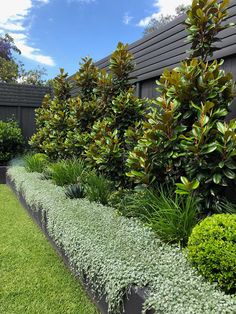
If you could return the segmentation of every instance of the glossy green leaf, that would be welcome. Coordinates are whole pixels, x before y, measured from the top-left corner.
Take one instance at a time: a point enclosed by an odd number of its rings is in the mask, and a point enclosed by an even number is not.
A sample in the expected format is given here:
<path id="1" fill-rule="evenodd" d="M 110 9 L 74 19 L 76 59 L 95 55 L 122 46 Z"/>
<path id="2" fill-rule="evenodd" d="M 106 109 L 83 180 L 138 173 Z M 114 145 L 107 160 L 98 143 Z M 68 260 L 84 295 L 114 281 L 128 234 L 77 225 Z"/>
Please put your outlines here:
<path id="1" fill-rule="evenodd" d="M 213 178 L 213 182 L 216 184 L 219 184 L 221 182 L 222 176 L 221 174 L 214 174 Z"/>
<path id="2" fill-rule="evenodd" d="M 225 169 L 224 171 L 223 169 L 223 172 L 227 178 L 232 179 L 234 179 L 236 175 L 235 176 L 235 172 L 229 169 Z"/>

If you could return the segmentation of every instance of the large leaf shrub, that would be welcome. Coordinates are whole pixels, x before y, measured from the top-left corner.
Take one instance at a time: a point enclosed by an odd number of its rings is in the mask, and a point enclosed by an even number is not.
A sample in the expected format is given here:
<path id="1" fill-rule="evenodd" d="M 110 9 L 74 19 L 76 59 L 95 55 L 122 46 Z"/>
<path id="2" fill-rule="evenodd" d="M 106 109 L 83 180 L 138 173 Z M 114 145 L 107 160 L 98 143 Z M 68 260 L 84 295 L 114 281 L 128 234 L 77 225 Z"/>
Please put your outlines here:
<path id="1" fill-rule="evenodd" d="M 93 125 L 90 137 L 90 143 L 86 149 L 85 152 L 86 159 L 88 163 L 99 171 L 107 175 L 110 179 L 121 182 L 123 186 L 127 179 L 125 175 L 127 169 L 125 164 L 128 153 L 129 146 L 126 140 L 126 131 L 131 127 L 135 125 L 135 122 L 139 121 L 143 118 L 144 112 L 144 103 L 133 94 L 134 92 L 132 88 L 122 93 L 114 99 L 111 106 L 111 110 L 109 115 L 103 119 L 98 121 Z"/>
<path id="2" fill-rule="evenodd" d="M 47 154 L 50 158 L 55 159 L 60 157 L 64 157 L 67 153 L 65 143 L 68 132 L 74 130 L 77 122 L 74 118 L 74 111 L 77 111 L 78 105 L 76 101 L 70 98 L 71 85 L 68 80 L 68 75 L 61 69 L 60 73 L 53 81 L 53 92 L 54 96 L 52 99 L 50 94 L 45 95 L 41 106 L 36 111 L 36 121 L 37 131 L 30 140 L 30 145 L 37 151 Z"/>
<path id="3" fill-rule="evenodd" d="M 22 132 L 17 122 L 13 121 L 0 121 L 0 165 L 4 165 L 8 162 L 18 154 L 22 153 L 24 148 L 24 141 L 23 137 Z"/>
<path id="4" fill-rule="evenodd" d="M 80 64 L 80 68 L 76 73 L 74 78 L 75 84 L 79 89 L 79 94 L 82 101 L 89 101 L 93 99 L 94 99 L 95 89 L 97 88 L 98 82 L 99 71 L 97 67 L 95 65 L 92 59 L 88 57 L 84 57 L 86 58 L 82 58 L 82 62 Z"/>
<path id="5" fill-rule="evenodd" d="M 235 133 L 236 123 L 233 119 L 228 125 L 224 120 L 229 111 L 229 107 L 235 95 L 235 85 L 231 74 L 227 74 L 221 68 L 223 61 L 206 61 L 212 54 L 215 49 L 213 43 L 218 41 L 217 34 L 231 25 L 221 24 L 227 17 L 226 7 L 229 1 L 224 1 L 220 4 L 216 1 L 200 1 L 193 1 L 191 9 L 187 13 L 188 17 L 186 23 L 190 34 L 189 38 L 192 43 L 192 53 L 189 59 L 182 62 L 180 66 L 170 71 L 166 69 L 157 84 L 160 94 L 147 116 L 147 121 L 143 122 L 141 135 L 136 146 L 129 154 L 127 164 L 130 170 L 128 174 L 135 182 L 154 186 L 166 183 L 173 186 L 183 175 L 191 181 L 196 181 L 200 183 L 197 191 L 202 200 L 204 209 L 213 210 L 218 206 L 220 200 L 225 194 L 227 187 L 235 184 L 236 170 L 236 137 Z"/>
<path id="6" fill-rule="evenodd" d="M 110 68 L 110 73 L 105 75 L 109 78 L 110 85 L 109 83 L 111 93 L 109 97 L 106 98 L 106 103 L 103 112 L 103 119 L 100 119 L 93 125 L 90 137 L 90 144 L 86 147 L 85 152 L 86 159 L 88 163 L 99 171 L 103 173 L 111 179 L 117 181 L 122 185 L 126 184 L 127 178 L 125 174 L 127 170 L 126 165 L 126 159 L 128 154 L 129 146 L 126 140 L 126 131 L 130 128 L 134 127 L 136 123 L 143 119 L 145 110 L 144 101 L 138 98 L 134 94 L 134 89 L 131 84 L 130 79 L 131 79 L 130 74 L 134 67 L 132 54 L 128 50 L 128 46 L 119 43 L 116 50 L 111 56 L 109 70 Z M 101 93 L 101 99 L 98 98 L 98 103 L 102 102 L 102 97 L 103 93 Z"/>
<path id="7" fill-rule="evenodd" d="M 144 102 L 134 95 L 134 89 L 130 82 L 130 73 L 134 67 L 132 54 L 128 51 L 128 47 L 119 42 L 117 48 L 112 55 L 110 60 L 109 73 L 105 70 L 98 70 L 91 58 L 83 58 L 78 71 L 74 77 L 74 86 L 78 87 L 79 95 L 75 98 L 71 98 L 72 83 L 67 74 L 61 69 L 61 73 L 53 80 L 53 98 L 49 94 L 45 96 L 42 105 L 36 112 L 36 119 L 37 131 L 33 136 L 30 141 L 31 146 L 38 151 L 47 154 L 51 159 L 66 158 L 74 156 L 78 157 L 81 156 L 86 158 L 88 163 L 99 171 L 104 173 L 114 180 L 124 181 L 127 179 L 125 175 L 126 170 L 125 166 L 125 162 L 127 155 L 127 148 L 125 142 L 125 133 L 128 128 L 134 126 L 137 121 L 142 120 L 144 109 Z"/>

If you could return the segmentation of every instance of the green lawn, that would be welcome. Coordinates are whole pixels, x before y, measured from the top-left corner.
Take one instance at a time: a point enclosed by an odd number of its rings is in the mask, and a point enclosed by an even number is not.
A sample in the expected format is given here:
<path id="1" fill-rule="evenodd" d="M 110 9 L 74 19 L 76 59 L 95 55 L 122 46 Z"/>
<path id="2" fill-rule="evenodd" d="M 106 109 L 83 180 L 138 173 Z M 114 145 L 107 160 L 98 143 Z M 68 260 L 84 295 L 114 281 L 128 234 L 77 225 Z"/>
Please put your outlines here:
<path id="1" fill-rule="evenodd" d="M 29 217 L 12 192 L 6 185 L 0 185 L 0 313 L 5 314 L 60 314 L 92 314 L 99 313 L 91 302 L 82 288 L 69 272 L 39 229 Z"/>

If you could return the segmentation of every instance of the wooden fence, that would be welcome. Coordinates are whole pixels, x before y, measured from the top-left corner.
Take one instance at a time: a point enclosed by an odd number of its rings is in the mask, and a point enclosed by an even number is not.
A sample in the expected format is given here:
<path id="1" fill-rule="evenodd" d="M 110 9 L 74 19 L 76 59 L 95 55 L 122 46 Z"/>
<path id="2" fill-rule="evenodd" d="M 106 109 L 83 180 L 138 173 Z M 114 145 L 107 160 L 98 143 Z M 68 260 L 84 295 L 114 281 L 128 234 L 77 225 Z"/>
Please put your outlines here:
<path id="1" fill-rule="evenodd" d="M 171 68 L 175 67 L 188 56 L 189 45 L 186 41 L 187 34 L 183 22 L 187 16 L 183 15 L 162 28 L 129 45 L 129 50 L 134 54 L 135 69 L 131 75 L 137 77 L 133 82 L 136 87 L 136 94 L 140 97 L 156 97 L 156 82 L 165 68 Z M 40 106 L 44 95 L 49 89 L 42 87 L 36 87 L 32 86 L 0 83 L 0 118 L 5 120 L 14 116 L 19 122 L 24 134 L 25 138 L 29 138 L 34 133 L 35 129 L 34 113 L 35 109 Z M 215 53 L 213 58 L 218 59 L 223 58 L 225 61 L 223 67 L 227 72 L 232 72 L 236 81 L 236 27 L 221 31 L 220 36 L 222 42 L 218 44 L 220 49 Z M 229 19 L 225 22 L 236 22 L 236 0 L 231 0 L 229 8 Z M 95 64 L 101 69 L 108 69 L 110 56 L 106 57 Z M 231 107 L 231 112 L 227 118 L 230 119 L 236 117 L 236 99 Z M 71 93 L 73 97 L 78 95 L 78 88 L 74 87 Z"/>
<path id="2" fill-rule="evenodd" d="M 0 83 L 0 120 L 7 120 L 13 118 L 18 121 L 23 132 L 25 139 L 27 139 L 34 133 L 35 129 L 35 109 L 41 105 L 43 97 L 50 90 L 44 87 L 39 87 L 27 85 L 13 84 Z"/>
<path id="3" fill-rule="evenodd" d="M 156 81 L 160 76 L 165 68 L 173 68 L 179 65 L 180 62 L 188 57 L 188 51 L 190 47 L 186 40 L 187 34 L 183 23 L 187 16 L 183 15 L 176 19 L 160 29 L 129 45 L 129 51 L 134 54 L 135 69 L 130 75 L 137 78 L 133 82 L 136 86 L 136 95 L 142 98 L 147 97 L 151 98 L 157 96 L 156 87 Z M 228 72 L 232 72 L 236 81 L 236 26 L 222 31 L 219 37 L 223 40 L 217 46 L 221 49 L 214 53 L 214 59 L 219 59 L 223 58 L 225 61 L 223 68 Z M 229 17 L 226 23 L 236 22 L 236 0 L 231 0 L 229 8 Z M 108 56 L 95 63 L 101 69 L 108 69 L 108 67 L 110 56 Z M 232 107 L 232 112 L 229 117 L 236 117 L 236 100 Z M 76 96 L 78 93 L 78 88 L 73 88 L 72 95 Z"/>

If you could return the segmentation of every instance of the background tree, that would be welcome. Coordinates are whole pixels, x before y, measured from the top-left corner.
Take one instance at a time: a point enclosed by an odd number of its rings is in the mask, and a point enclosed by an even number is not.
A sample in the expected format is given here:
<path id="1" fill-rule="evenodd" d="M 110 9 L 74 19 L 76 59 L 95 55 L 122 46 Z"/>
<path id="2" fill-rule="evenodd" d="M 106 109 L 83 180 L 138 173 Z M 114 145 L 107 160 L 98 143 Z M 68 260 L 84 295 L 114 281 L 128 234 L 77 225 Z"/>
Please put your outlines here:
<path id="1" fill-rule="evenodd" d="M 38 66 L 38 68 L 26 71 L 23 63 L 15 59 L 13 55 L 14 53 L 21 54 L 21 52 L 14 43 L 14 39 L 8 34 L 3 35 L 5 36 L 0 36 L 0 82 L 5 83 L 15 83 L 33 85 L 37 85 L 42 86 L 47 84 L 46 80 L 43 79 L 43 76 L 47 75 L 47 72 L 45 68 Z"/>
<path id="2" fill-rule="evenodd" d="M 152 18 L 144 30 L 144 35 L 147 35 L 157 30 L 161 27 L 167 24 L 173 20 L 177 17 L 187 12 L 187 10 L 191 7 L 182 4 L 175 8 L 175 14 L 171 15 L 162 15 L 162 14 L 157 18 L 159 19 L 153 18 Z"/>
<path id="3" fill-rule="evenodd" d="M 43 86 L 48 85 L 47 82 L 43 77 L 47 75 L 47 72 L 45 68 L 40 66 L 37 67 L 37 68 L 26 71 L 23 64 L 22 65 L 21 70 L 19 75 L 19 79 L 18 83 L 23 84 L 33 85 L 38 86 Z"/>
<path id="4" fill-rule="evenodd" d="M 19 54 L 21 53 L 19 49 L 15 46 L 13 38 L 10 35 L 6 34 L 4 36 L 0 36 L 0 82 L 8 83 L 12 83 L 17 82 L 17 79 L 19 75 L 19 66 L 16 62 L 13 56 L 13 52 L 15 52 Z"/>

